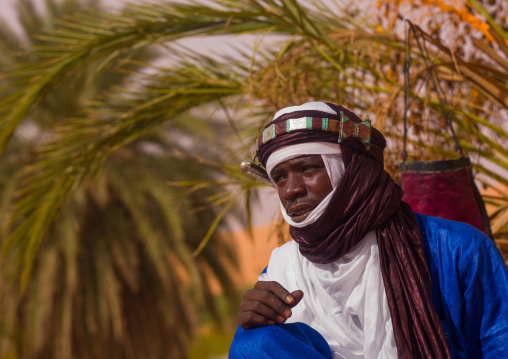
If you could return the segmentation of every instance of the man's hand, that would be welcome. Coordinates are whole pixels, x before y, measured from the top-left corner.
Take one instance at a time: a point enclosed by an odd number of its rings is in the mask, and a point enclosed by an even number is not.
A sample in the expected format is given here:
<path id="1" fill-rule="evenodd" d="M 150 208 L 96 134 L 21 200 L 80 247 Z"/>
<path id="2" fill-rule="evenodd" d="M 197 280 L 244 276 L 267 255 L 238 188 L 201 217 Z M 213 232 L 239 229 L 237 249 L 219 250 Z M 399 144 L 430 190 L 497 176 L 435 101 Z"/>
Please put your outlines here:
<path id="1" fill-rule="evenodd" d="M 244 330 L 262 326 L 272 325 L 276 323 L 282 323 L 292 315 L 291 309 L 299 303 L 303 297 L 303 293 L 300 289 L 290 293 L 281 285 L 277 282 L 273 281 L 258 281 L 252 290 L 248 290 L 244 294 L 242 303 L 240 305 L 240 311 L 238 316 L 238 320 L 241 326 Z"/>

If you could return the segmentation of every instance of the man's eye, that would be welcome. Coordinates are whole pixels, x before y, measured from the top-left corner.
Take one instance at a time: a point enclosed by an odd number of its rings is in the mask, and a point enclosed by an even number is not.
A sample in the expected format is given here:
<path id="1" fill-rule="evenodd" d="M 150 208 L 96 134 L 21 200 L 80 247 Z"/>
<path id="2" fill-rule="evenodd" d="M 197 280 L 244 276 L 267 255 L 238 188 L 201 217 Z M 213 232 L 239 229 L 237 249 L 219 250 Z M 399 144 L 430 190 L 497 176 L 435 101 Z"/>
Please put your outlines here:
<path id="1" fill-rule="evenodd" d="M 275 183 L 281 182 L 279 181 L 281 180 L 284 178 L 281 176 L 274 176 L 273 179 Z"/>

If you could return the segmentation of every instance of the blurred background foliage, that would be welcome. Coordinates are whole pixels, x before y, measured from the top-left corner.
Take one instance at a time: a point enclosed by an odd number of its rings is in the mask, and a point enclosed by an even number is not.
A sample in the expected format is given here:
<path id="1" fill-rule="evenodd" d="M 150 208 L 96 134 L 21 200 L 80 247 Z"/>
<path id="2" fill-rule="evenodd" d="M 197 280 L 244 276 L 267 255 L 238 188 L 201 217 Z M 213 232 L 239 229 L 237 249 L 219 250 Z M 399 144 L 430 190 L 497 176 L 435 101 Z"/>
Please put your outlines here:
<path id="1" fill-rule="evenodd" d="M 449 116 L 461 145 L 470 156 L 491 213 L 491 224 L 497 244 L 508 255 L 508 36 L 508 5 L 507 1 L 369 0 L 346 3 L 286 0 L 220 0 L 212 2 L 131 2 L 118 9 L 104 8 L 98 0 L 45 0 L 42 13 L 28 0 L 18 0 L 17 7 L 23 34 L 18 34 L 3 21 L 0 31 L 0 175 L 3 269 L 0 280 L 0 358 L 186 358 L 200 326 L 204 341 L 229 345 L 238 300 L 237 259 L 233 241 L 225 233 L 235 220 L 244 223 L 251 233 L 250 210 L 260 186 L 239 172 L 238 162 L 252 158 L 254 138 L 278 108 L 314 100 L 326 100 L 342 104 L 363 116 L 368 115 L 390 141 L 385 165 L 396 179 L 402 151 L 407 18 L 415 24 L 415 33 L 408 39 L 411 61 L 406 71 L 408 92 L 409 160 L 433 160 L 459 157 L 446 120 Z M 186 41 L 199 37 L 219 42 L 226 34 L 251 44 L 206 54 L 186 46 Z M 203 358 L 207 349 L 195 347 L 193 355 Z M 221 324 L 226 334 L 211 335 Z M 437 93 L 431 84 L 433 75 L 441 92 Z"/>

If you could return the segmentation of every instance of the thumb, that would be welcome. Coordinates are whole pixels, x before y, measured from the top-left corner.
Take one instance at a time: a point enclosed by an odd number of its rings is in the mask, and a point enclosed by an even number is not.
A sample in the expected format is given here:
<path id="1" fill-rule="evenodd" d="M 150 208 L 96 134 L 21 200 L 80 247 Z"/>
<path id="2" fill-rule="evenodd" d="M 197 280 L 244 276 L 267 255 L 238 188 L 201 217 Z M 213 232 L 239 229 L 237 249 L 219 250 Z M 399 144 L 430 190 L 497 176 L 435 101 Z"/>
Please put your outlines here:
<path id="1" fill-rule="evenodd" d="M 291 293 L 291 294 L 294 298 L 295 299 L 293 303 L 290 304 L 290 306 L 291 308 L 295 306 L 300 302 L 304 295 L 303 291 L 299 290 L 296 290 Z"/>

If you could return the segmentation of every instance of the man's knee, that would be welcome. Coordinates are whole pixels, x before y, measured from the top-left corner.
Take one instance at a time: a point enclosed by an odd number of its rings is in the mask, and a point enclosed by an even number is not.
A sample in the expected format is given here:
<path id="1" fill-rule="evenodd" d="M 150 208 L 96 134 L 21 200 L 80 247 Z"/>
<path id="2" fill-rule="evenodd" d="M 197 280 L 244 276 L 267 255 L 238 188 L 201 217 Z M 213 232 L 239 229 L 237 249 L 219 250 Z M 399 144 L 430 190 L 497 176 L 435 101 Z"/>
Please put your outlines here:
<path id="1" fill-rule="evenodd" d="M 322 359 L 325 358 L 331 358 L 331 353 L 327 343 L 319 333 L 307 325 L 302 323 L 293 323 L 289 324 L 274 325 L 257 328 L 244 331 L 240 326 L 236 333 L 230 349 L 229 358 L 234 359 L 261 358 L 282 358 L 293 357 Z"/>

